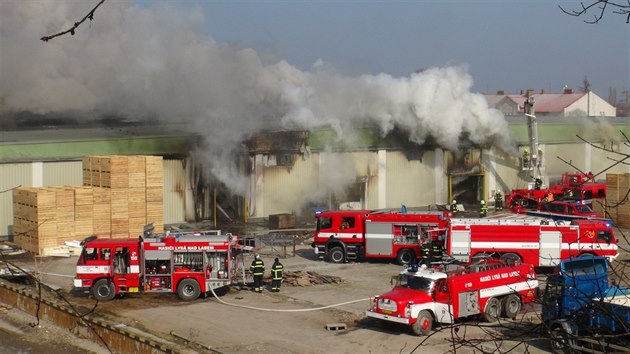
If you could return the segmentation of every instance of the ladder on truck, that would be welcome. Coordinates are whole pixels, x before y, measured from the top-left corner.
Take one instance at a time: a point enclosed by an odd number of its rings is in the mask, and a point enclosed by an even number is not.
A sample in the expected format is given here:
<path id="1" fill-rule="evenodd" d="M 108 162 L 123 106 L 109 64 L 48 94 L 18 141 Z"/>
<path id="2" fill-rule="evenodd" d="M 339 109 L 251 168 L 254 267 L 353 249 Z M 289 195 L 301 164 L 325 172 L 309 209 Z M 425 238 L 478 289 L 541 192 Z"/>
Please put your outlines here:
<path id="1" fill-rule="evenodd" d="M 554 224 L 554 221 L 546 218 L 528 216 L 524 215 L 513 215 L 515 216 L 483 218 L 457 218 L 451 219 L 451 225 L 455 226 L 468 225 L 516 225 L 520 226 L 537 225 L 537 226 L 544 225 Z"/>

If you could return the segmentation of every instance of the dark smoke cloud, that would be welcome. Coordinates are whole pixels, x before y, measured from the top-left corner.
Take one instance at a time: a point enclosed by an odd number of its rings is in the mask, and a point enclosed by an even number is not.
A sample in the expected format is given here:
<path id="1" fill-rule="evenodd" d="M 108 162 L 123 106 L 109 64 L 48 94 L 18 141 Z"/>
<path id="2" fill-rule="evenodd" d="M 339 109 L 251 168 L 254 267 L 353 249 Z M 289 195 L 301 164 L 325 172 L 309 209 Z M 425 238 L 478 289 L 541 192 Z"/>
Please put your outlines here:
<path id="1" fill-rule="evenodd" d="M 72 111 L 121 115 L 133 118 L 152 116 L 161 120 L 184 123 L 190 130 L 207 138 L 207 150 L 196 155 L 205 157 L 209 171 L 239 195 L 245 193 L 248 180 L 232 167 L 232 155 L 246 133 L 265 128 L 270 120 L 285 128 L 306 129 L 333 127 L 340 139 L 351 135 L 354 125 L 367 123 L 376 124 L 385 135 L 396 126 L 407 131 L 412 141 L 422 143 L 431 135 L 443 147 L 456 151 L 460 135 L 464 132 L 474 144 L 491 143 L 509 151 L 513 150 L 503 115 L 488 107 L 482 96 L 471 92 L 472 79 L 462 67 L 434 68 L 399 79 L 386 74 L 349 77 L 332 73 L 321 63 L 316 63 L 310 72 L 301 71 L 283 60 L 268 65 L 254 50 L 218 43 L 211 38 L 199 35 L 197 29 L 205 21 L 200 11 L 170 7 L 141 8 L 128 1 L 108 1 L 98 9 L 94 21 L 82 25 L 74 36 L 65 35 L 44 43 L 39 38 L 71 27 L 73 22 L 83 17 L 95 4 L 85 1 L 21 1 L 5 0 L 0 3 L 0 114 L 24 111 L 43 113 Z"/>

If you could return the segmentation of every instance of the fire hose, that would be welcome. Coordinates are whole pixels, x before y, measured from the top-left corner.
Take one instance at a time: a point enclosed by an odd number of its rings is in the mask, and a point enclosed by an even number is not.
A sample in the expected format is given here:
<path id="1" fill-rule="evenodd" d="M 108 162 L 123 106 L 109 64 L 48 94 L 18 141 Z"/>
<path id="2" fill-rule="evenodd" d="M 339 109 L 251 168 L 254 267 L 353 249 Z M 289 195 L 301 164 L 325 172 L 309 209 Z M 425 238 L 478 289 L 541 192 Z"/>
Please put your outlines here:
<path id="1" fill-rule="evenodd" d="M 302 312 L 323 310 L 326 309 L 363 301 L 367 301 L 371 298 L 364 298 L 330 305 L 312 308 L 298 309 L 278 309 L 262 308 L 244 305 L 229 303 L 219 298 L 215 291 L 211 287 L 211 291 L 213 295 L 219 302 L 229 306 L 231 306 L 249 309 L 261 311 L 276 312 Z"/>

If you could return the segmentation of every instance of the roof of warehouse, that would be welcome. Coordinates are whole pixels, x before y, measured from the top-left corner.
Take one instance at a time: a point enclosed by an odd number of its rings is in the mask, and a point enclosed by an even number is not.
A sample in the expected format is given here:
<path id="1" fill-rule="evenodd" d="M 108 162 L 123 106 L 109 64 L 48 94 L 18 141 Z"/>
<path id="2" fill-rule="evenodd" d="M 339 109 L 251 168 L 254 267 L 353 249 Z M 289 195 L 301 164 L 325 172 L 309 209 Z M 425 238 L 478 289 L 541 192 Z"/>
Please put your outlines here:
<path id="1" fill-rule="evenodd" d="M 0 162 L 75 159 L 88 155 L 122 155 L 135 154 L 171 156 L 186 156 L 197 139 L 193 134 L 186 132 L 181 124 L 140 125 L 136 123 L 116 126 L 94 127 L 40 127 L 36 129 L 8 131 L 4 130 L 0 132 Z M 630 117 L 585 118 L 540 116 L 537 120 L 539 124 L 538 130 L 539 142 L 544 143 L 577 142 L 579 136 L 590 141 L 599 141 L 621 131 L 630 137 Z M 398 149 L 409 150 L 431 148 L 435 145 L 431 138 L 422 147 L 408 142 L 405 133 L 396 129 L 384 138 L 376 127 L 356 128 L 356 136 L 351 142 L 338 138 L 334 130 L 326 129 L 308 133 L 308 146 L 314 151 L 323 149 L 327 146 L 332 146 L 334 150 L 343 151 L 383 149 Z M 527 132 L 527 119 L 522 116 L 506 116 L 511 134 L 516 144 L 524 144 L 528 143 Z"/>

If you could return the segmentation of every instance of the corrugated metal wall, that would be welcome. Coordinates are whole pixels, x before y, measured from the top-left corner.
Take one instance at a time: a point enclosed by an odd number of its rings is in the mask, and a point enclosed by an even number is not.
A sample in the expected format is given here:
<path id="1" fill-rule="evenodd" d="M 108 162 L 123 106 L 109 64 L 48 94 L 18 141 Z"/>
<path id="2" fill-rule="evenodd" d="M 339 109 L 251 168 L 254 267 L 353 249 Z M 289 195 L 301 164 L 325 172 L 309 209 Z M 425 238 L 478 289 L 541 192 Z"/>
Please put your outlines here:
<path id="1" fill-rule="evenodd" d="M 403 203 L 408 207 L 423 206 L 433 204 L 435 200 L 435 181 L 433 168 L 435 164 L 435 152 L 431 151 L 425 151 L 422 161 L 416 160 L 408 160 L 402 152 L 398 151 L 387 151 L 387 167 L 386 208 L 399 208 Z"/>
<path id="2" fill-rule="evenodd" d="M 279 166 L 265 167 L 263 173 L 263 185 L 262 198 L 264 198 L 263 209 L 254 211 L 256 217 L 265 217 L 269 215 L 283 213 L 300 212 L 300 207 L 304 205 L 304 200 L 314 200 L 318 195 L 318 158 L 315 153 L 305 160 L 300 157 L 296 157 L 293 167 Z"/>
<path id="3" fill-rule="evenodd" d="M 31 186 L 32 182 L 32 163 L 16 163 L 14 164 L 0 164 L 0 236 L 8 236 L 11 232 L 10 227 L 13 223 L 12 193 L 11 189 L 21 186 Z"/>
<path id="4" fill-rule="evenodd" d="M 177 223 L 185 222 L 185 200 L 186 174 L 183 162 L 185 160 L 177 159 L 163 159 L 164 175 L 164 224 Z"/>
<path id="5" fill-rule="evenodd" d="M 43 165 L 43 187 L 62 186 L 67 185 L 80 186 L 83 182 L 82 178 L 83 174 L 82 167 L 82 161 L 66 161 L 62 162 L 45 162 Z"/>

